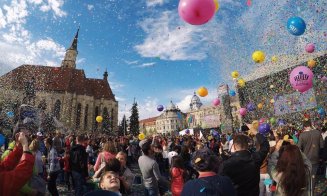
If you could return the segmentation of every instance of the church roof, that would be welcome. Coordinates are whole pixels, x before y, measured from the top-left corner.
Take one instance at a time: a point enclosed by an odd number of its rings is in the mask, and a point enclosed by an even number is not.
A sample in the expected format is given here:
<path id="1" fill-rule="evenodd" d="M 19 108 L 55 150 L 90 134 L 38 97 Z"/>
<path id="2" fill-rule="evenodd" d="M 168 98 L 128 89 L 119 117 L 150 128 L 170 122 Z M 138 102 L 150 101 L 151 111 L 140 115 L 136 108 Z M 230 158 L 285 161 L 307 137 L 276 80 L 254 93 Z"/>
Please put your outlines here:
<path id="1" fill-rule="evenodd" d="M 11 86 L 12 89 L 17 89 L 24 90 L 25 82 L 29 81 L 33 76 L 35 79 L 35 90 L 40 91 L 48 91 L 75 93 L 78 95 L 83 95 L 94 96 L 95 99 L 101 99 L 101 98 L 114 100 L 115 102 L 115 97 L 113 93 L 107 80 L 102 79 L 98 79 L 86 78 L 84 70 L 75 69 L 60 67 L 55 67 L 35 65 L 23 65 L 0 77 L 0 82 L 5 84 Z"/>

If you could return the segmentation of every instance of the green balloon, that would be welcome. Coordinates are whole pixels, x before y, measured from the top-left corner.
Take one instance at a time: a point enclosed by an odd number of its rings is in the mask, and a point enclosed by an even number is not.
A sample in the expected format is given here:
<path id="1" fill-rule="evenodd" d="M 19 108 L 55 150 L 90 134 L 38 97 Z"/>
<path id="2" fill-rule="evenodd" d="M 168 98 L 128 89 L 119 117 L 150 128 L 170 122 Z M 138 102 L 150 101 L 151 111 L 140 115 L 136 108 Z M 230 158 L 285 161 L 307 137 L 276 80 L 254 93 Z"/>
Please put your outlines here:
<path id="1" fill-rule="evenodd" d="M 273 126 L 276 122 L 276 119 L 273 117 L 271 119 L 270 117 L 270 122 Z"/>

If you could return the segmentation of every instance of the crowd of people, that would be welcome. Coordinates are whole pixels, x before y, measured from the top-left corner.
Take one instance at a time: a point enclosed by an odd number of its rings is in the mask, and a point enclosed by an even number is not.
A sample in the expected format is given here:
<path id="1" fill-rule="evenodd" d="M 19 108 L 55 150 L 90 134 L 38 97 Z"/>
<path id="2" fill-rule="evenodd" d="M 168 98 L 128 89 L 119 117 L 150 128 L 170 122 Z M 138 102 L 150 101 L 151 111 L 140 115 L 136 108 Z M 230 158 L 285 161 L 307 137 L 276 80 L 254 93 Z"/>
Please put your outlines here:
<path id="1" fill-rule="evenodd" d="M 169 195 L 178 196 L 217 195 L 241 196 L 258 195 L 262 196 L 279 195 L 292 196 L 313 195 L 317 174 L 326 175 L 327 147 L 327 140 L 326 121 L 319 127 L 312 125 L 310 119 L 305 119 L 301 130 L 285 125 L 276 127 L 267 134 L 262 134 L 246 129 L 235 133 L 201 137 L 197 134 L 180 136 L 165 136 L 158 134 L 149 136 L 142 140 L 135 136 L 126 136 L 114 137 L 103 134 L 88 133 L 84 134 L 70 133 L 64 134 L 57 130 L 51 133 L 43 133 L 28 124 L 18 123 L 13 132 L 12 137 L 8 137 L 3 147 L 0 165 L 0 195 L 45 195 L 50 194 L 54 196 L 59 195 L 58 184 L 64 185 L 69 190 L 77 196 L 88 195 L 144 195 L 148 196 Z M 137 177 L 130 169 L 130 165 L 138 165 L 141 172 L 144 189 L 144 193 L 134 192 L 133 185 Z"/>

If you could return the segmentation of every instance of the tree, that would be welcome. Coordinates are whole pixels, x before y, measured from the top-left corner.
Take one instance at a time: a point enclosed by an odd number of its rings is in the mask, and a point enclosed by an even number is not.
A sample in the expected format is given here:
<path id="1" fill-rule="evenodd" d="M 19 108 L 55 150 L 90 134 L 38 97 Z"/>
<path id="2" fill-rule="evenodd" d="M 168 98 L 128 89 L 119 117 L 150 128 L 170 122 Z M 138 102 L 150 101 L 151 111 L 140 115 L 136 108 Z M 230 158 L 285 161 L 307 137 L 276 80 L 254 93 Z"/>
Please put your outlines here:
<path id="1" fill-rule="evenodd" d="M 136 102 L 134 101 L 133 105 L 131 109 L 130 124 L 130 133 L 135 136 L 139 134 L 139 117 L 138 110 L 137 106 L 138 106 Z"/>
<path id="2" fill-rule="evenodd" d="M 118 133 L 119 136 L 122 136 L 126 134 L 127 132 L 127 125 L 128 127 L 127 123 L 126 116 L 124 115 L 122 120 L 119 126 Z"/>
<path id="3" fill-rule="evenodd" d="M 109 116 L 108 109 L 105 107 L 103 111 L 102 117 L 103 116 L 102 126 L 102 130 L 106 132 L 107 132 L 107 133 L 112 131 L 111 129 Z"/>

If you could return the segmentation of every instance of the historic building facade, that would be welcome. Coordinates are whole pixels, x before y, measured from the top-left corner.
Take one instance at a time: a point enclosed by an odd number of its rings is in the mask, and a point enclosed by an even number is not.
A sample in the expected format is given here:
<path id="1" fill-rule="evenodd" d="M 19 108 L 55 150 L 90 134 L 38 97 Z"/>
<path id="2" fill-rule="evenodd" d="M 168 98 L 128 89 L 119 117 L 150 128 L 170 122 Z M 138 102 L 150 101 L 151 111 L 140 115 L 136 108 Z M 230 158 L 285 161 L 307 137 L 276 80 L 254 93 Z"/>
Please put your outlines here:
<path id="1" fill-rule="evenodd" d="M 139 121 L 140 132 L 141 131 L 142 131 L 147 134 L 151 134 L 156 133 L 156 121 L 157 117 L 151 117 L 153 118 L 144 119 Z"/>
<path id="2" fill-rule="evenodd" d="M 35 65 L 23 65 L 0 77 L 1 88 L 8 93 L 9 90 L 16 97 L 8 97 L 11 101 L 15 101 L 20 104 L 25 103 L 41 108 L 50 113 L 67 128 L 82 131 L 92 131 L 104 128 L 109 131 L 116 131 L 118 123 L 118 104 L 108 82 L 108 74 L 106 70 L 102 79 L 86 78 L 84 70 L 76 69 L 76 65 L 78 37 L 78 30 L 71 45 L 67 50 L 60 67 L 54 67 Z M 96 116 L 103 116 L 104 119 L 102 123 L 95 122 Z"/>

